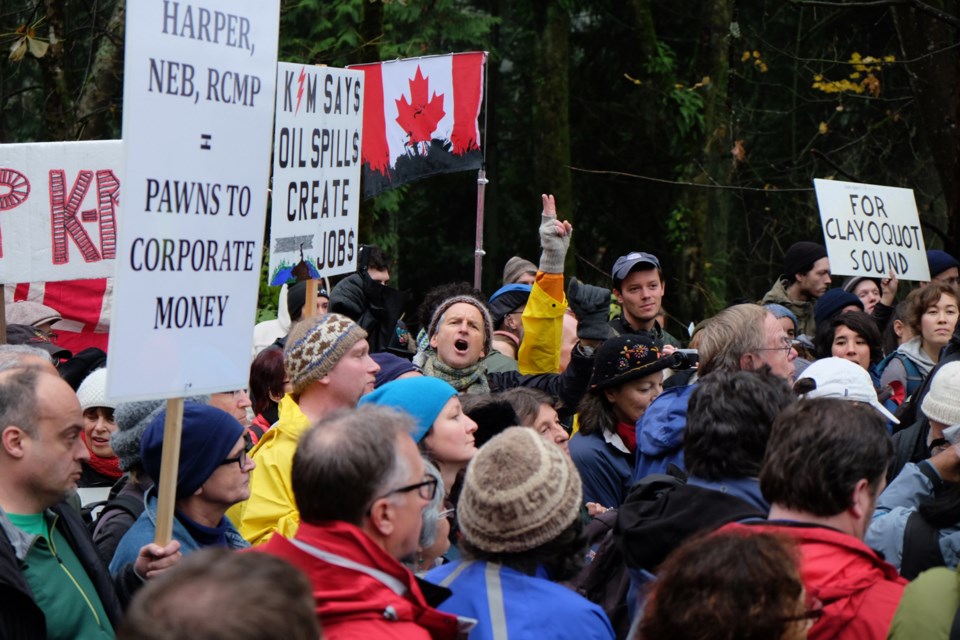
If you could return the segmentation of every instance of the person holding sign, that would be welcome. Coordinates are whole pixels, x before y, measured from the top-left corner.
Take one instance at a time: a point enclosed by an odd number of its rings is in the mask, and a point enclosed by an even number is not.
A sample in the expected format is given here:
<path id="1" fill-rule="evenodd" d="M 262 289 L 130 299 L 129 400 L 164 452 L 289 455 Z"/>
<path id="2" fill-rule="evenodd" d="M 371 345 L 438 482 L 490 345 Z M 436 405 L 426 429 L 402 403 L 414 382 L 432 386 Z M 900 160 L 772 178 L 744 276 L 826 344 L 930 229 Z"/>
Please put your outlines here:
<path id="1" fill-rule="evenodd" d="M 790 246 L 784 255 L 783 275 L 763 297 L 761 301 L 764 304 L 773 303 L 782 305 L 794 313 L 798 321 L 798 335 L 815 336 L 814 302 L 827 291 L 831 285 L 830 262 L 824 246 L 813 242 L 797 242 Z"/>
<path id="2" fill-rule="evenodd" d="M 132 552 L 131 561 L 111 579 L 78 512 L 64 499 L 74 490 L 81 475 L 81 463 L 90 456 L 81 436 L 84 426 L 79 400 L 67 383 L 38 366 L 25 365 L 0 371 L 0 586 L 0 638 L 113 638 L 121 616 L 121 601 L 126 601 L 145 578 L 150 578 L 179 562 L 180 554 L 176 540 L 165 546 L 148 544 Z"/>
<path id="3" fill-rule="evenodd" d="M 184 405 L 173 531 L 173 539 L 178 541 L 184 554 L 209 546 L 239 549 L 249 546 L 225 516 L 226 509 L 249 496 L 250 472 L 257 466 L 247 455 L 245 428 L 227 412 L 208 405 L 189 402 Z M 118 572 L 130 561 L 133 553 L 145 541 L 153 540 L 156 533 L 157 499 L 150 488 L 145 497 L 147 507 L 121 540 L 110 564 L 110 572 Z M 148 476 L 159 481 L 166 409 L 151 420 L 141 440 L 141 457 Z"/>

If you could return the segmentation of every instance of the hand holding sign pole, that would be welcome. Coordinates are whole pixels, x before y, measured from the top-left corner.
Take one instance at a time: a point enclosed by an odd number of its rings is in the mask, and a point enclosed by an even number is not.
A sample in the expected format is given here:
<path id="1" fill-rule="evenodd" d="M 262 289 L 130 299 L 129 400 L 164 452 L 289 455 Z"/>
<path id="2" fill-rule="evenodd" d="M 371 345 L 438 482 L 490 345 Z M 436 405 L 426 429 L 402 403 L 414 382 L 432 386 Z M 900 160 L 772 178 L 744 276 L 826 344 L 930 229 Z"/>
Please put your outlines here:
<path id="1" fill-rule="evenodd" d="M 182 0 L 178 2 L 131 2 L 127 9 L 124 79 L 125 211 L 118 244 L 113 326 L 110 337 L 111 366 L 108 371 L 108 394 L 113 400 L 168 399 L 161 478 L 156 479 L 160 493 L 156 538 L 161 545 L 171 539 L 184 396 L 245 388 L 258 288 L 259 262 L 266 208 L 279 16 L 279 0 Z"/>

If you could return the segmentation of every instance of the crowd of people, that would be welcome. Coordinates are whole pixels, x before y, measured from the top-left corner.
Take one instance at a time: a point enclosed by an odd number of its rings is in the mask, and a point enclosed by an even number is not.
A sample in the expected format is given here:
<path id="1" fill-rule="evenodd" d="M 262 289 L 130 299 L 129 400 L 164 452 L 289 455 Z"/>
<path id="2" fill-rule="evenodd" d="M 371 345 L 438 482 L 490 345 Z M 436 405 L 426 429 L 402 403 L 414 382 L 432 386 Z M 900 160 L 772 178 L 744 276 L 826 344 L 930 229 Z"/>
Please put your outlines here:
<path id="1" fill-rule="evenodd" d="M 56 345 L 57 311 L 29 301 L 7 304 L 6 344 L 0 351 L 0 638 L 616 638 L 649 639 L 950 638 L 960 624 L 960 372 L 960 262 L 944 251 L 927 251 L 931 280 L 907 292 L 895 275 L 849 278 L 834 288 L 826 249 L 816 242 L 797 242 L 784 253 L 782 275 L 763 296 L 733 302 L 681 340 L 664 330 L 665 273 L 654 253 L 632 251 L 612 263 L 609 282 L 589 284 L 563 274 L 573 226 L 558 219 L 553 196 L 542 196 L 539 263 L 513 256 L 505 265 L 502 285 L 489 298 L 466 283 L 442 284 L 427 293 L 414 319 L 403 318 L 404 294 L 389 286 L 391 261 L 377 247 L 364 248 L 358 271 L 334 284 L 300 281 L 280 288 L 278 318 L 256 327 L 248 387 L 184 399 L 171 540 L 157 545 L 158 496 L 167 406 L 161 401 L 116 402 L 107 394 L 108 355 L 97 350 L 71 355 Z"/>

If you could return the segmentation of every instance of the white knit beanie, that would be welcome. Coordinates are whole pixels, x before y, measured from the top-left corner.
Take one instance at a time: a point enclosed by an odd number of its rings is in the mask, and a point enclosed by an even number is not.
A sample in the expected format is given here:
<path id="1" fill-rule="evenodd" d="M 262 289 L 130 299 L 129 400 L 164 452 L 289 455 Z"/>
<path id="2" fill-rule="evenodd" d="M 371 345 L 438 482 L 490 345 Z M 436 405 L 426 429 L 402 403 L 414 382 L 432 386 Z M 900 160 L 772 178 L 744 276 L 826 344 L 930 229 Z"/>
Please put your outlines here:
<path id="1" fill-rule="evenodd" d="M 579 516 L 582 500 L 581 478 L 570 457 L 559 447 L 543 438 L 536 430 L 525 427 L 510 427 L 487 442 L 478 452 L 467 468 L 462 491 L 457 508 L 459 525 L 464 538 L 475 547 L 490 553 L 515 553 L 534 549 L 556 538 L 575 522 Z"/>
<path id="2" fill-rule="evenodd" d="M 116 409 L 116 402 L 107 400 L 106 393 L 106 380 L 107 368 L 101 368 L 89 374 L 82 383 L 76 393 L 81 406 L 82 411 L 92 407 L 104 407 L 112 409 Z"/>
<path id="3" fill-rule="evenodd" d="M 928 392 L 921 404 L 921 410 L 928 419 L 947 425 L 952 425 L 960 423 L 960 362 L 950 362 L 941 367 L 934 375 Z"/>

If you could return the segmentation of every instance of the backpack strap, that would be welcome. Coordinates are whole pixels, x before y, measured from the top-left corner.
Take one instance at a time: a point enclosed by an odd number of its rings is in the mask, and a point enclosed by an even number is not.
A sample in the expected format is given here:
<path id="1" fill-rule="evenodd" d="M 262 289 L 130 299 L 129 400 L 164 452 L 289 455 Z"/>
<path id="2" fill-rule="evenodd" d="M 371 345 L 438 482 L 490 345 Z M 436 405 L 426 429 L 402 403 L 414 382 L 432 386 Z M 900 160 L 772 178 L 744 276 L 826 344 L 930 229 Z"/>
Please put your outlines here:
<path id="1" fill-rule="evenodd" d="M 939 530 L 933 526 L 918 512 L 914 511 L 908 518 L 904 533 L 902 558 L 901 563 L 901 575 L 908 580 L 913 580 L 924 570 L 938 566 L 946 566 L 939 544 Z"/>

